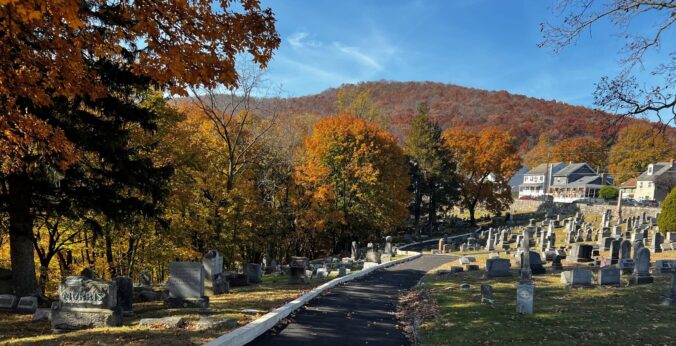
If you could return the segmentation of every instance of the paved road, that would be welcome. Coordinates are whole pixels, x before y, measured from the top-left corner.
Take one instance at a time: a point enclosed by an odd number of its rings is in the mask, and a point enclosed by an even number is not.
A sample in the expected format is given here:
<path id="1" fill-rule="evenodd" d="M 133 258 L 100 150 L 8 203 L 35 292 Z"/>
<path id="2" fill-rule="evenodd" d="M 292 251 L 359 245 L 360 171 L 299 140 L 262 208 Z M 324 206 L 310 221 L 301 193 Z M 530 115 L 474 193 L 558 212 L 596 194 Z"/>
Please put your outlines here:
<path id="1" fill-rule="evenodd" d="M 398 322 L 394 314 L 399 295 L 414 286 L 427 271 L 456 258 L 449 256 L 438 256 L 426 255 L 418 259 L 385 269 L 335 288 L 312 301 L 290 318 L 291 322 L 284 326 L 277 326 L 253 341 L 248 345 L 410 345 L 409 341 L 401 331 L 396 328 Z"/>

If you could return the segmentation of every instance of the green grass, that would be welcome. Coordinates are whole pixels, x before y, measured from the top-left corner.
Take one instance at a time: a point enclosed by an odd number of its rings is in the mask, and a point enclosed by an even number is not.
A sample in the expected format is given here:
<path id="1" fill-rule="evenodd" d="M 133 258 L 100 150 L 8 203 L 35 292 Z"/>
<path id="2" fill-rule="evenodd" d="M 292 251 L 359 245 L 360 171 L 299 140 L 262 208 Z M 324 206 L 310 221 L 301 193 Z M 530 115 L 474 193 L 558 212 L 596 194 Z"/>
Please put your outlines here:
<path id="1" fill-rule="evenodd" d="M 520 315 L 516 313 L 516 287 L 518 279 L 517 270 L 513 271 L 514 277 L 482 279 L 483 270 L 479 271 L 445 275 L 428 274 L 423 280 L 424 286 L 432 291 L 432 296 L 440 310 L 439 317 L 422 322 L 419 335 L 424 345 L 643 345 L 647 344 L 658 345 L 676 344 L 676 329 L 672 327 L 676 317 L 676 308 L 660 306 L 662 295 L 666 292 L 670 276 L 655 275 L 655 284 L 624 287 L 598 287 L 582 289 L 569 289 L 560 284 L 560 272 L 552 273 L 548 267 L 548 274 L 534 277 L 535 283 L 534 315 Z M 480 303 L 480 284 L 489 284 L 493 285 L 496 302 L 493 306 Z M 487 255 L 479 255 L 476 260 L 483 267 Z M 462 290 L 458 287 L 463 282 L 471 285 L 469 290 Z M 443 267 L 458 265 L 456 261 Z"/>

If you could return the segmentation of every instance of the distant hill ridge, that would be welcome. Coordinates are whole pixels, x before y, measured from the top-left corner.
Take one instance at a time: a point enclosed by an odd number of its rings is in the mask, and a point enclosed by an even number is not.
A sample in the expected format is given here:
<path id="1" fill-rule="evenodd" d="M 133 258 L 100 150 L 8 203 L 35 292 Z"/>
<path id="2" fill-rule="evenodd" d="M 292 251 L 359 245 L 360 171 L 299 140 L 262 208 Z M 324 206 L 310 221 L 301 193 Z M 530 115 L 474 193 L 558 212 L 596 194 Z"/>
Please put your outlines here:
<path id="1" fill-rule="evenodd" d="M 429 104 L 432 117 L 444 128 L 455 126 L 464 126 L 473 129 L 495 126 L 508 130 L 519 140 L 522 152 L 533 146 L 541 134 L 546 134 L 556 141 L 566 138 L 585 136 L 612 138 L 620 128 L 628 123 L 642 120 L 629 119 L 619 126 L 615 123 L 619 116 L 579 106 L 575 106 L 557 101 L 551 101 L 514 94 L 504 91 L 489 91 L 435 82 L 402 82 L 379 81 L 342 85 L 348 94 L 355 88 L 361 90 L 368 89 L 371 99 L 377 104 L 380 113 L 390 125 L 389 131 L 402 139 L 406 134 L 418 103 L 425 101 Z M 288 112 L 313 113 L 325 116 L 335 114 L 337 96 L 339 88 L 332 88 L 315 95 L 282 99 L 283 109 Z"/>

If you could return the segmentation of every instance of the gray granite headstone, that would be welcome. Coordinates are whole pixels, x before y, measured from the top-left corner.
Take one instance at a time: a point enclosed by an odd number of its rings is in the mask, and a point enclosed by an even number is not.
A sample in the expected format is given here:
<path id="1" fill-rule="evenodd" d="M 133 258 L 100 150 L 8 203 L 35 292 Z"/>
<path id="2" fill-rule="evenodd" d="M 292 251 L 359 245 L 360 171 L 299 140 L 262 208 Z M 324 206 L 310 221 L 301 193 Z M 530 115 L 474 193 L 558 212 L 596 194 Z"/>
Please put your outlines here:
<path id="1" fill-rule="evenodd" d="M 491 259 L 486 259 L 486 277 L 501 277 L 512 276 L 510 269 L 510 263 L 509 259 L 495 258 Z"/>
<path id="2" fill-rule="evenodd" d="M 634 276 L 634 282 L 637 284 L 642 284 L 653 283 L 653 278 L 649 272 L 650 264 L 650 251 L 646 248 L 642 248 L 638 251 L 638 255 L 636 257 L 636 264 Z"/>
<path id="3" fill-rule="evenodd" d="M 592 272 L 587 269 L 574 269 L 569 271 L 565 271 L 561 273 L 561 283 L 571 287 L 588 286 L 592 286 Z"/>
<path id="4" fill-rule="evenodd" d="M 517 287 L 517 302 L 516 309 L 518 313 L 525 314 L 533 314 L 534 289 L 534 285 L 531 283 L 520 283 Z"/>
<path id="5" fill-rule="evenodd" d="M 20 298 L 18 303 L 16 307 L 17 312 L 27 314 L 34 314 L 38 307 L 38 298 L 34 296 L 26 296 Z"/>
<path id="6" fill-rule="evenodd" d="M 246 271 L 248 278 L 249 282 L 252 283 L 257 284 L 262 282 L 262 273 L 260 265 L 256 263 L 248 263 L 246 267 Z"/>
<path id="7" fill-rule="evenodd" d="M 88 328 L 118 326 L 122 324 L 122 310 L 117 303 L 117 286 L 115 282 L 89 279 L 81 276 L 69 276 L 64 279 L 59 287 L 59 301 L 52 304 L 52 328 L 56 331 L 84 329 Z"/>
<path id="8" fill-rule="evenodd" d="M 165 300 L 165 304 L 170 307 L 197 307 L 204 308 L 208 307 L 209 299 L 205 295 L 205 274 L 203 264 L 199 262 L 171 262 L 169 266 L 169 278 L 168 282 L 169 298 Z"/>
<path id="9" fill-rule="evenodd" d="M 17 296 L 9 294 L 1 294 L 0 297 L 0 310 L 5 311 L 13 311 L 16 307 L 18 303 L 19 300 Z"/>
<path id="10" fill-rule="evenodd" d="M 133 291 L 133 283 L 131 277 L 117 277 L 113 279 L 117 286 L 117 302 L 120 307 L 124 313 L 132 313 Z"/>
<path id="11" fill-rule="evenodd" d="M 620 285 L 620 281 L 621 273 L 619 268 L 609 267 L 599 269 L 598 276 L 598 285 Z"/>

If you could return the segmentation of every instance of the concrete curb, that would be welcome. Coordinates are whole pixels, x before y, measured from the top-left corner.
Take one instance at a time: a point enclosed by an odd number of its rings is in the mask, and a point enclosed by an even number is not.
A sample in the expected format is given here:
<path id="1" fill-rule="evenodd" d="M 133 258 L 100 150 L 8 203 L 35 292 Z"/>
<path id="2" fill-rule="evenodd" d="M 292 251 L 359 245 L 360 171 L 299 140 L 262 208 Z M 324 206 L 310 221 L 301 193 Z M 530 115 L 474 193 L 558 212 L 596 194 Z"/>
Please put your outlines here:
<path id="1" fill-rule="evenodd" d="M 292 313 L 326 290 L 346 282 L 368 275 L 374 271 L 392 266 L 416 259 L 422 256 L 420 252 L 400 250 L 397 254 L 412 255 L 412 256 L 400 259 L 368 268 L 358 272 L 334 279 L 319 286 L 304 295 L 245 325 L 219 337 L 205 344 L 205 346 L 237 346 L 244 345 L 252 341 L 274 326 L 281 320 L 285 318 Z"/>

